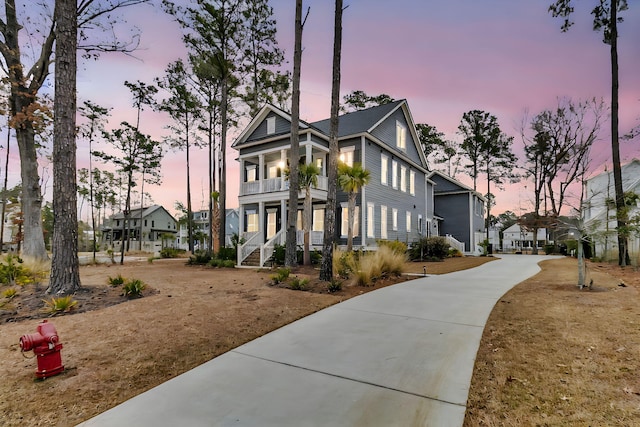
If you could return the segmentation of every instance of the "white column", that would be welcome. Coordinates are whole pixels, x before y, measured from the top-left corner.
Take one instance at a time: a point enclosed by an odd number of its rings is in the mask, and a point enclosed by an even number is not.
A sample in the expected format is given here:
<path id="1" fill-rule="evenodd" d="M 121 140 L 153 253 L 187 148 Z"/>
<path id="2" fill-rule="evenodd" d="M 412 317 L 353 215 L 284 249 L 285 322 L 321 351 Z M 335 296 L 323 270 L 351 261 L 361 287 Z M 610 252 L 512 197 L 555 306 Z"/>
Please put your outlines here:
<path id="1" fill-rule="evenodd" d="M 306 164 L 309 164 L 313 162 L 312 155 L 312 148 L 311 141 L 307 140 L 305 148 L 306 150 Z"/>
<path id="2" fill-rule="evenodd" d="M 239 207 L 239 224 L 238 235 L 239 239 L 242 238 L 244 231 L 244 219 L 245 215 L 244 210 L 244 205 L 240 204 Z M 236 261 L 239 266 L 241 262 L 240 259 L 241 255 L 242 255 L 240 250 L 238 250 L 237 253 L 237 259 Z"/>
<path id="3" fill-rule="evenodd" d="M 260 235 L 261 233 L 260 239 L 260 243 L 264 243 L 264 229 L 265 208 L 264 202 L 260 201 L 259 204 L 258 212 L 259 216 L 259 223 L 258 228 Z"/>
<path id="4" fill-rule="evenodd" d="M 286 162 L 287 158 L 286 149 L 282 149 L 281 152 L 281 158 L 280 162 L 281 170 L 281 190 L 285 190 L 285 181 L 284 170 L 286 167 Z"/>
<path id="5" fill-rule="evenodd" d="M 287 208 L 287 204 L 285 199 L 281 199 L 281 225 L 280 229 L 286 229 L 287 219 L 286 219 L 288 211 Z"/>
<path id="6" fill-rule="evenodd" d="M 245 173 L 246 175 L 245 166 L 245 162 L 243 158 L 240 158 L 240 185 L 239 194 L 240 196 L 244 195 L 243 186 L 243 185 L 245 181 Z"/>
<path id="7" fill-rule="evenodd" d="M 263 192 L 264 172 L 264 154 L 260 154 L 259 157 L 259 169 L 257 172 L 256 180 L 257 178 L 259 181 L 259 193 L 262 194 Z"/>

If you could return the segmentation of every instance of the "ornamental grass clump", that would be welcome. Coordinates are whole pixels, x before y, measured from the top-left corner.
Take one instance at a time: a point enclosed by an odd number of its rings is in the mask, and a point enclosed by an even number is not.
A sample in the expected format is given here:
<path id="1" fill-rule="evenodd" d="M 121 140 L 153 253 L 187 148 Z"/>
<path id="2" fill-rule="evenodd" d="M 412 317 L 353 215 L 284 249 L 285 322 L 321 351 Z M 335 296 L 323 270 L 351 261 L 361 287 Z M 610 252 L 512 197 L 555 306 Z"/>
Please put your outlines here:
<path id="1" fill-rule="evenodd" d="M 136 298 L 142 296 L 142 291 L 146 288 L 146 284 L 142 281 L 138 279 L 132 279 L 128 281 L 123 285 L 123 293 L 126 297 L 131 298 Z"/>
<path id="2" fill-rule="evenodd" d="M 301 279 L 296 276 L 290 280 L 290 284 L 289 285 L 290 289 L 295 290 L 305 290 L 308 283 L 309 283 L 309 279 L 307 278 Z"/>
<path id="3" fill-rule="evenodd" d="M 110 286 L 115 287 L 120 286 L 124 284 L 126 279 L 120 274 L 116 275 L 118 276 L 112 277 L 108 277 L 108 282 Z"/>
<path id="4" fill-rule="evenodd" d="M 277 270 L 276 274 L 272 275 L 271 279 L 274 285 L 276 285 L 285 281 L 286 281 L 290 274 L 291 270 L 288 268 L 281 268 Z"/>
<path id="5" fill-rule="evenodd" d="M 51 316 L 57 315 L 57 314 L 70 312 L 71 310 L 75 309 L 78 303 L 70 294 L 69 296 L 53 297 L 49 300 L 43 300 L 44 304 L 43 311 Z"/>

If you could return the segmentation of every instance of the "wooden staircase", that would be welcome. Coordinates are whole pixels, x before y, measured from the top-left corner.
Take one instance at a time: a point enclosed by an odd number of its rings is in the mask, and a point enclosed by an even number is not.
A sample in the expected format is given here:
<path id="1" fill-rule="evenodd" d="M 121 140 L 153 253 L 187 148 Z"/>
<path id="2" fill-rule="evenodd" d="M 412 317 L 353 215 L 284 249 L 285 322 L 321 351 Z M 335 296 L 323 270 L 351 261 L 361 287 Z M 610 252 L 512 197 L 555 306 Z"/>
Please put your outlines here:
<path id="1" fill-rule="evenodd" d="M 244 266 L 261 267 L 260 262 L 260 248 L 257 248 L 242 261 L 241 265 Z"/>

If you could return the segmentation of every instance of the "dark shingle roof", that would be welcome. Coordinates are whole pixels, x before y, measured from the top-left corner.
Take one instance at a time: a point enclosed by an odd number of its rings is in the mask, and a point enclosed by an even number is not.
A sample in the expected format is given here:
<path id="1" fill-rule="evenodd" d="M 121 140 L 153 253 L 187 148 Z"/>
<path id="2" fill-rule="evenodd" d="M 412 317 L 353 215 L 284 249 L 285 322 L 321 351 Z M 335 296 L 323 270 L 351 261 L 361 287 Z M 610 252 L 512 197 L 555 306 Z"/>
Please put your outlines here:
<path id="1" fill-rule="evenodd" d="M 397 107 L 397 106 L 405 100 L 399 100 L 393 102 L 345 114 L 340 116 L 339 125 L 338 137 L 356 134 L 368 131 L 371 127 Z M 315 122 L 309 124 L 327 135 L 329 134 L 330 118 Z"/>

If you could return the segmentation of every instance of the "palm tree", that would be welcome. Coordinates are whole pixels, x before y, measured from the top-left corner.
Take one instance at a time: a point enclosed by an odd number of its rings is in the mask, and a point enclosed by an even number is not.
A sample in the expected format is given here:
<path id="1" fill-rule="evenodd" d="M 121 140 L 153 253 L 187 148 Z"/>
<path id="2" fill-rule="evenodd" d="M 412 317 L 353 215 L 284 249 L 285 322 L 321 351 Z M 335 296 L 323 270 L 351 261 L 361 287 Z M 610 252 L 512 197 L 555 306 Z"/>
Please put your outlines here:
<path id="1" fill-rule="evenodd" d="M 338 166 L 338 182 L 343 191 L 345 191 L 348 195 L 348 230 L 347 251 L 351 251 L 353 243 L 353 229 L 356 197 L 359 190 L 370 181 L 370 171 L 363 168 L 360 163 L 356 163 L 352 166 L 343 163 Z"/>
<path id="2" fill-rule="evenodd" d="M 309 237 L 312 220 L 312 205 L 311 188 L 317 186 L 318 178 L 320 170 L 316 164 L 312 163 L 299 165 L 299 185 L 300 189 L 304 189 L 305 193 L 303 217 L 304 243 L 303 265 L 311 265 L 311 260 L 309 246 L 310 246 Z"/>

